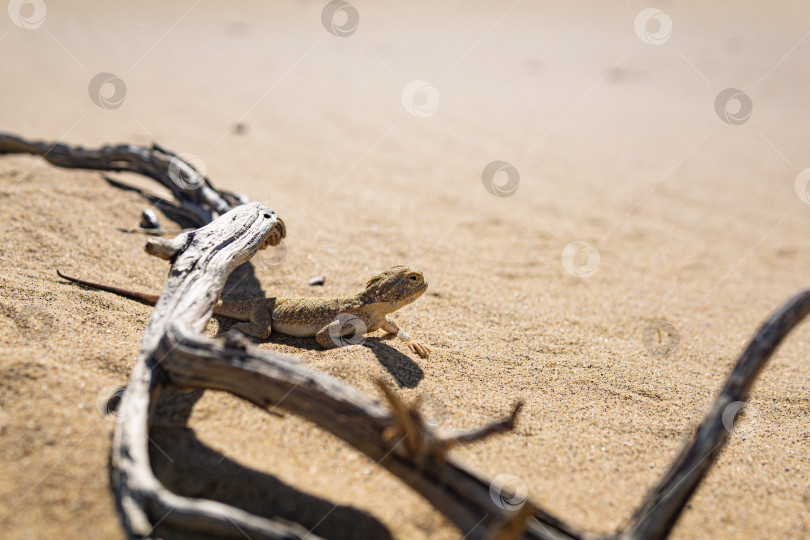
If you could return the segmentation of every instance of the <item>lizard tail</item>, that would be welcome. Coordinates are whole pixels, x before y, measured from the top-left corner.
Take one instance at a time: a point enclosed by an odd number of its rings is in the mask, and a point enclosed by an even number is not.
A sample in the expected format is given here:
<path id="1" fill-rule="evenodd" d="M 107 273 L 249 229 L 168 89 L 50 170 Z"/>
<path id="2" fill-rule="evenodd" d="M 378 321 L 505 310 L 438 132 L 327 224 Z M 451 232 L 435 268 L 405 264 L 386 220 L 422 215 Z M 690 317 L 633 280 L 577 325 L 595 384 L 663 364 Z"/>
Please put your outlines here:
<path id="1" fill-rule="evenodd" d="M 62 278 L 80 285 L 87 287 L 112 293 L 140 302 L 144 304 L 154 306 L 157 302 L 159 295 L 143 293 L 136 291 L 118 287 L 87 281 L 69 276 L 65 275 L 58 268 L 55 272 Z"/>

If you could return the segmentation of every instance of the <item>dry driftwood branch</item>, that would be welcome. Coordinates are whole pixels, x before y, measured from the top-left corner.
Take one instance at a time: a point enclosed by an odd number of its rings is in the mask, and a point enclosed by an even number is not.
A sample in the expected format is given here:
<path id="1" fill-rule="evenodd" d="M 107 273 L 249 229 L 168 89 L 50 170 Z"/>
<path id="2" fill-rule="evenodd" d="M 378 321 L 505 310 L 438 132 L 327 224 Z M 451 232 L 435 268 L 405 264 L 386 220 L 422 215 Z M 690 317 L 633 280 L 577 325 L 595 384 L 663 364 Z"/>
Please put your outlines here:
<path id="1" fill-rule="evenodd" d="M 224 339 L 209 339 L 201 334 L 231 271 L 251 257 L 258 248 L 277 244 L 284 235 L 284 224 L 268 208 L 256 203 L 238 205 L 244 198 L 216 190 L 188 164 L 156 145 L 151 149 L 128 145 L 104 147 L 98 150 L 29 141 L 0 132 L 0 154 L 31 153 L 62 167 L 138 172 L 164 183 L 203 222 L 225 213 L 210 224 L 170 240 L 150 237 L 146 252 L 172 262 L 167 283 L 146 329 L 139 356 L 119 406 L 111 459 L 112 482 L 125 528 L 131 536 L 151 536 L 163 525 L 191 532 L 203 532 L 223 537 L 286 539 L 312 537 L 301 525 L 256 516 L 219 502 L 182 497 L 168 491 L 154 475 L 149 461 L 148 434 L 150 419 L 162 387 L 223 389 L 261 406 L 277 406 L 307 418 L 358 449 L 400 478 L 442 512 L 471 539 L 569 539 L 598 537 L 581 533 L 525 500 L 506 508 L 492 495 L 492 484 L 446 456 L 451 446 L 471 442 L 513 428 L 520 407 L 519 403 L 507 419 L 468 434 L 449 437 L 438 436 L 423 421 L 417 405 L 405 405 L 391 389 L 381 386 L 391 410 L 328 376 L 306 368 L 293 359 L 256 349 L 230 334 Z M 718 457 L 729 436 L 724 416 L 728 408 L 747 399 L 752 385 L 781 340 L 810 312 L 810 289 L 793 297 L 762 325 L 740 357 L 715 402 L 693 438 L 641 504 L 620 537 L 628 539 L 666 539 L 688 501 Z M 170 171 L 171 167 L 180 169 L 186 180 Z M 200 184 L 188 191 L 188 178 Z"/>
<path id="2" fill-rule="evenodd" d="M 150 148 L 133 145 L 108 145 L 98 149 L 87 149 L 80 146 L 71 146 L 61 143 L 48 143 L 40 141 L 30 141 L 12 134 L 0 132 L 0 154 L 30 154 L 39 156 L 51 163 L 60 167 L 121 172 L 131 172 L 141 174 L 156 180 L 170 190 L 186 211 L 195 217 L 197 226 L 204 225 L 238 205 L 249 201 L 245 196 L 214 189 L 211 182 L 180 156 L 155 144 Z"/>

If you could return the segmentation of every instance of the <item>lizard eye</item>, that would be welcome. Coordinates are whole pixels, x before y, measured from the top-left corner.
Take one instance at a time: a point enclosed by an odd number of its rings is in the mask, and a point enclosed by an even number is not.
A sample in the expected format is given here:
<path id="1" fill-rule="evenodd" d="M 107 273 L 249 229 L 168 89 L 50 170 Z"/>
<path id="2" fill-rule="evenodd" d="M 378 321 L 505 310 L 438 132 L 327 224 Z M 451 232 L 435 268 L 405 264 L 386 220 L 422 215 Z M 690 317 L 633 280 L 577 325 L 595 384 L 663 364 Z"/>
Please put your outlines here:
<path id="1" fill-rule="evenodd" d="M 410 275 L 412 276 L 409 276 L 410 281 L 414 282 L 418 281 L 418 276 L 414 274 Z"/>

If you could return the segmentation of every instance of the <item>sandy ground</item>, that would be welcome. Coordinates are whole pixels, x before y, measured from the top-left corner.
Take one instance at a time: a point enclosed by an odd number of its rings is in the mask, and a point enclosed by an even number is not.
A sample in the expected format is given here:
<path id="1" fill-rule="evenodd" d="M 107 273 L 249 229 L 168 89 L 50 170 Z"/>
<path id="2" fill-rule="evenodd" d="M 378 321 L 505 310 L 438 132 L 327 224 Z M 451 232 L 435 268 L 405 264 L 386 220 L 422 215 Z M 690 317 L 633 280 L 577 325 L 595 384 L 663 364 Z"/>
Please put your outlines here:
<path id="1" fill-rule="evenodd" d="M 430 283 L 429 293 L 395 315 L 403 327 L 435 349 L 424 361 L 398 343 L 373 334 L 363 345 L 322 352 L 313 341 L 273 336 L 260 347 L 299 356 L 310 366 L 374 396 L 373 377 L 384 376 L 408 398 L 427 396 L 443 429 L 472 428 L 502 416 L 518 398 L 528 402 L 516 432 L 454 451 L 455 457 L 489 476 L 516 474 L 543 508 L 585 530 L 609 533 L 623 524 L 699 422 L 748 338 L 768 313 L 810 281 L 810 211 L 798 173 L 809 167 L 807 127 L 810 123 L 810 5 L 786 1 L 764 8 L 723 1 L 707 8 L 692 2 L 657 2 L 664 15 L 637 34 L 633 21 L 647 4 L 636 2 L 396 3 L 355 2 L 360 24 L 349 37 L 332 36 L 320 21 L 324 2 L 142 2 L 130 4 L 49 0 L 42 21 L 32 4 L 23 8 L 31 29 L 22 29 L 0 12 L 0 128 L 29 137 L 93 146 L 111 142 L 158 143 L 199 157 L 215 184 L 266 202 L 285 219 L 289 231 L 282 265 L 258 262 L 232 294 L 337 295 L 355 292 L 373 274 L 394 264 L 419 265 Z M 152 291 L 161 290 L 168 266 L 142 252 L 145 238 L 117 231 L 135 225 L 146 202 L 136 193 L 114 187 L 98 172 L 57 170 L 37 158 L 0 158 L 0 535 L 4 538 L 123 537 L 110 489 L 107 468 L 113 422 L 97 413 L 98 399 L 126 381 L 151 309 L 127 300 L 66 285 L 53 273 L 56 266 L 83 276 Z M 458 530 L 402 483 L 347 446 L 293 416 L 274 417 L 221 392 L 164 395 L 152 439 L 155 470 L 171 489 L 294 520 L 329 538 L 462 538 Z M 807 538 L 810 534 L 810 373 L 807 360 L 810 326 L 793 333 L 758 380 L 741 427 L 677 524 L 672 538 Z M 512 196 L 494 196 L 482 184 L 482 170 L 495 159 L 510 163 L 520 178 Z M 644 329 L 663 318 L 679 341 L 670 355 L 644 345 Z M 752 102 L 750 118 L 738 99 L 716 112 L 715 99 L 725 88 L 740 88 Z M 106 71 L 126 83 L 123 95 L 108 84 L 91 96 L 90 81 Z M 129 174 L 109 177 L 151 189 L 150 183 Z M 322 290 L 306 285 L 317 274 L 327 278 Z M 572 241 L 592 245 L 567 255 Z"/>

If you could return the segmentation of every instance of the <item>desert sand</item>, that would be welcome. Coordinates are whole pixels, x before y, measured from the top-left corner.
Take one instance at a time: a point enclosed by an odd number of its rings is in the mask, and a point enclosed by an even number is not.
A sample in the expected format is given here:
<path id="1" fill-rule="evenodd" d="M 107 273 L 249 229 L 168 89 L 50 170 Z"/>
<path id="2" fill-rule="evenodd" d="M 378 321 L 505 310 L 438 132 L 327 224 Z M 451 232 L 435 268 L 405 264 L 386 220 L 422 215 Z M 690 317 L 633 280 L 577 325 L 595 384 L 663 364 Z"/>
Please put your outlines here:
<path id="1" fill-rule="evenodd" d="M 159 144 L 195 158 L 216 185 L 271 206 L 287 222 L 286 257 L 271 253 L 251 264 L 255 278 L 231 289 L 232 298 L 257 289 L 269 296 L 331 296 L 354 293 L 375 273 L 397 263 L 419 266 L 431 286 L 427 294 L 394 316 L 409 333 L 434 348 L 428 361 L 378 332 L 359 345 L 323 352 L 313 341 L 274 335 L 259 346 L 290 355 L 374 397 L 373 378 L 383 376 L 406 400 L 424 396 L 442 430 L 471 429 L 503 416 L 518 399 L 527 401 L 515 432 L 452 451 L 452 456 L 488 476 L 516 474 L 540 506 L 582 530 L 607 533 L 622 526 L 701 419 L 749 337 L 768 314 L 810 281 L 810 207 L 801 172 L 809 167 L 807 127 L 810 123 L 810 6 L 806 3 L 656 2 L 664 17 L 633 25 L 646 2 L 395 3 L 353 2 L 360 25 L 341 38 L 321 23 L 325 2 L 48 2 L 44 13 L 28 3 L 16 20 L 0 12 L 0 129 L 31 138 L 95 147 L 107 143 Z M 144 236 L 118 231 L 136 226 L 147 201 L 104 178 L 158 191 L 153 182 L 136 176 L 54 168 L 38 157 L 0 157 L 0 538 L 123 538 L 107 474 L 113 421 L 98 414 L 97 403 L 111 387 L 124 386 L 152 309 L 128 300 L 66 284 L 54 274 L 56 266 L 85 278 L 160 292 L 168 266 L 143 252 Z M 178 493 L 222 500 L 255 512 L 301 522 L 327 538 L 461 539 L 464 535 L 404 484 L 340 441 L 292 415 L 274 416 L 223 392 L 171 393 L 162 396 L 151 459 L 161 480 Z M 673 531 L 672 538 L 806 538 L 810 536 L 810 324 L 789 336 L 755 385 L 744 419 Z M 645 328 L 662 320 L 669 324 L 665 349 L 643 341 Z M 488 192 L 482 173 L 493 160 L 512 165 L 494 178 Z M 731 87 L 737 97 L 717 106 L 718 96 Z M 228 324 L 219 319 L 208 326 L 212 336 Z M 324 287 L 307 286 L 313 276 L 325 276 Z"/>

